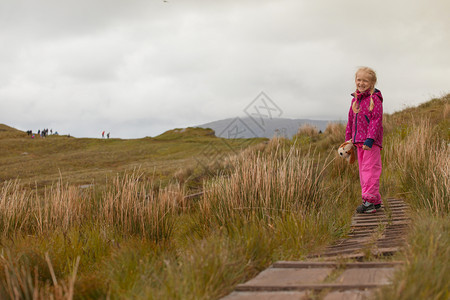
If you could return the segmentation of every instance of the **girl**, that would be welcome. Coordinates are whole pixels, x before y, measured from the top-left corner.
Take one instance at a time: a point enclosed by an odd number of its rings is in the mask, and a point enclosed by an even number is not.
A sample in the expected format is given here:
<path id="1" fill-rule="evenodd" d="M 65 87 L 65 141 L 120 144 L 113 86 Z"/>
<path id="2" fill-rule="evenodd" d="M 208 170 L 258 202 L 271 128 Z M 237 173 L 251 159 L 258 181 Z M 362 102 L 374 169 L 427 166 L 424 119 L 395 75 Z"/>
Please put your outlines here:
<path id="1" fill-rule="evenodd" d="M 379 191 L 379 181 L 382 168 L 380 151 L 382 147 L 383 132 L 382 119 L 383 112 L 382 103 L 383 99 L 380 91 L 374 87 L 377 81 L 376 73 L 370 68 L 366 67 L 361 67 L 356 72 L 355 77 L 356 91 L 352 95 L 353 97 L 348 116 L 348 121 L 346 129 L 346 141 L 351 140 L 357 148 L 357 154 L 362 195 L 362 204 L 355 209 L 359 213 L 375 213 L 377 208 L 381 208 L 381 197 Z"/>

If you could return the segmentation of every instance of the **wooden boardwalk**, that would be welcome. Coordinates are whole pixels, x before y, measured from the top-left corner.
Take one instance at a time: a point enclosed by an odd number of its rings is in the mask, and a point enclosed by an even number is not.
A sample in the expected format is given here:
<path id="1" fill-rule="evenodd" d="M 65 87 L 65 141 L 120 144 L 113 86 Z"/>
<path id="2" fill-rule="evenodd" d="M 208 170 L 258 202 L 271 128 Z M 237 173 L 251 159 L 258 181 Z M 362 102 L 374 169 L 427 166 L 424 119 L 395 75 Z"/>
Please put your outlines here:
<path id="1" fill-rule="evenodd" d="M 246 283 L 238 285 L 231 294 L 223 298 L 224 300 L 265 299 L 277 300 L 298 299 L 364 299 L 371 296 L 376 288 L 389 284 L 395 269 L 403 262 L 384 260 L 364 261 L 368 258 L 374 258 L 392 255 L 401 248 L 404 242 L 409 222 L 407 205 L 400 199 L 389 198 L 384 201 L 386 205 L 373 214 L 357 214 L 353 216 L 351 230 L 347 238 L 339 240 L 321 252 L 308 256 L 308 261 L 283 261 L 277 262 Z"/>

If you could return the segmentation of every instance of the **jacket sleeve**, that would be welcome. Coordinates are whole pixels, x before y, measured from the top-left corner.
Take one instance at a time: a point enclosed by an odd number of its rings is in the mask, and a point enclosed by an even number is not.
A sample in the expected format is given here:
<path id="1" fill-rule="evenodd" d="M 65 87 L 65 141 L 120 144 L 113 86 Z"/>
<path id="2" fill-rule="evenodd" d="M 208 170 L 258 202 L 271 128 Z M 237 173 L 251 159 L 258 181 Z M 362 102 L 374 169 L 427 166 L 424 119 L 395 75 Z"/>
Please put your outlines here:
<path id="1" fill-rule="evenodd" d="M 382 129 L 382 125 L 383 109 L 381 100 L 376 96 L 373 96 L 374 104 L 374 108 L 372 112 L 372 117 L 369 126 L 367 138 L 373 139 L 376 140 L 380 133 Z"/>
<path id="2" fill-rule="evenodd" d="M 348 116 L 348 120 L 346 128 L 345 139 L 345 141 L 347 141 L 351 139 L 352 137 L 353 121 L 354 119 L 354 114 L 352 108 L 353 100 L 352 100 L 349 111 Z"/>

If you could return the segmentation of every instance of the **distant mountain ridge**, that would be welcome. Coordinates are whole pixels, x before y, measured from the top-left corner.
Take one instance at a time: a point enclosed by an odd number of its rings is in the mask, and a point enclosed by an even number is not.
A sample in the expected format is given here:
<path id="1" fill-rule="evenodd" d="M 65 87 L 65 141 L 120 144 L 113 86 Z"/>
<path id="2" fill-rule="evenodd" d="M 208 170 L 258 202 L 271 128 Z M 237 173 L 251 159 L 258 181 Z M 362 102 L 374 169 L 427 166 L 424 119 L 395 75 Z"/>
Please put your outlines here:
<path id="1" fill-rule="evenodd" d="M 328 120 L 294 119 L 282 118 L 261 118 L 239 117 L 234 118 L 229 118 L 199 125 L 195 127 L 210 128 L 214 130 L 217 137 L 230 138 L 247 138 L 262 137 L 271 138 L 276 135 L 291 138 L 295 135 L 300 127 L 305 124 L 309 124 L 316 127 L 323 132 L 330 122 L 342 122 L 344 121 Z"/>

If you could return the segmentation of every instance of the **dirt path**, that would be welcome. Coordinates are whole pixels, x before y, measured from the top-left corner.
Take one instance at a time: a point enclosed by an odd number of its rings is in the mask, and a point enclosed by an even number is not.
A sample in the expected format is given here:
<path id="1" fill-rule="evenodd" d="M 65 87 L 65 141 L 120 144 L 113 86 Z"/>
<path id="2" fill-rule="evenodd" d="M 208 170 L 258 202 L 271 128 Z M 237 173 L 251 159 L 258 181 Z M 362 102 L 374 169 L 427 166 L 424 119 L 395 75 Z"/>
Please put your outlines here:
<path id="1" fill-rule="evenodd" d="M 401 200 L 390 198 L 385 201 L 385 205 L 374 214 L 354 214 L 352 221 L 352 229 L 347 238 L 339 240 L 320 253 L 310 255 L 306 261 L 283 261 L 277 262 L 246 283 L 238 285 L 234 292 L 222 299 L 227 300 L 260 299 L 282 300 L 293 299 L 364 299 L 371 296 L 375 290 L 381 286 L 389 284 L 395 270 L 402 262 L 380 259 L 385 256 L 390 256 L 400 249 L 404 242 L 409 222 L 407 205 Z"/>

